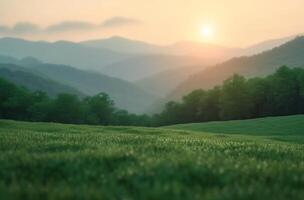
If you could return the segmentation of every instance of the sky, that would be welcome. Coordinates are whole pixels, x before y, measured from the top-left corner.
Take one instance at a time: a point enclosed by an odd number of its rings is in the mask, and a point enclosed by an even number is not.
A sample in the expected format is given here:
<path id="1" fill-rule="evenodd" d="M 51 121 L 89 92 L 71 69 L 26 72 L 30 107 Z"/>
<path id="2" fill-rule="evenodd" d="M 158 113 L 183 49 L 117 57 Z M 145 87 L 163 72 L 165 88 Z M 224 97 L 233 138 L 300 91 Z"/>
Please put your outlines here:
<path id="1" fill-rule="evenodd" d="M 299 0 L 0 0 L 0 37 L 8 36 L 36 40 L 46 40 L 50 41 L 61 40 L 79 41 L 91 39 L 104 38 L 118 35 L 129 38 L 163 45 L 187 40 L 201 42 L 214 43 L 225 46 L 236 47 L 245 47 L 266 40 L 304 33 L 304 0 Z"/>

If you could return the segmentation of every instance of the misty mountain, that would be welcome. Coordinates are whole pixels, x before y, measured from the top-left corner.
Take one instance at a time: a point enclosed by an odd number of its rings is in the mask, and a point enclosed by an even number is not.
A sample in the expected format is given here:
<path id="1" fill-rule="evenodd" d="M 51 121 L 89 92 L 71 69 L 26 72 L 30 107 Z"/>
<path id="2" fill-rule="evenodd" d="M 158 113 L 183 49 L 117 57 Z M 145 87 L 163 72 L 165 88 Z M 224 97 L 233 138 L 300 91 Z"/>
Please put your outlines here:
<path id="1" fill-rule="evenodd" d="M 0 39 L 0 54 L 19 58 L 30 57 L 34 57 L 44 62 L 49 63 L 69 65 L 85 70 L 96 71 L 108 75 L 120 78 L 126 80 L 138 80 L 172 68 L 177 68 L 183 65 L 194 65 L 199 63 L 207 66 L 208 65 L 215 64 L 218 60 L 210 57 L 204 59 L 191 56 L 174 55 L 175 47 L 168 48 L 164 48 L 142 42 L 129 40 L 118 37 L 101 41 L 101 43 L 106 45 L 99 46 L 97 41 L 90 42 L 97 45 L 93 46 L 91 43 L 90 47 L 84 43 L 76 43 L 64 41 L 52 42 L 38 42 L 12 38 L 4 38 Z M 129 50 L 131 49 L 135 50 L 131 53 L 139 53 L 137 54 L 130 54 L 130 51 L 126 52 L 122 52 L 125 50 Z M 167 51 L 171 48 L 170 52 Z M 141 53 L 145 51 L 145 54 Z"/>
<path id="2" fill-rule="evenodd" d="M 157 45 L 152 44 L 136 40 L 133 40 L 122 37 L 116 36 L 104 39 L 89 40 L 81 42 L 79 43 L 81 44 L 90 47 L 104 49 L 108 49 L 117 52 L 121 52 L 131 54 L 143 55 L 146 54 L 158 54 L 165 53 L 164 48 L 164 47 Z"/>
<path id="3" fill-rule="evenodd" d="M 2 38 L 0 41 L 0 54 L 14 57 L 19 58 L 30 57 L 34 57 L 44 62 L 59 64 L 71 65 L 81 69 L 92 70 L 98 71 L 104 66 L 124 59 L 130 56 L 125 54 L 111 51 L 106 49 L 97 48 L 92 48 L 76 43 L 64 41 L 60 41 L 52 43 L 48 42 L 37 41 L 28 41 L 20 39 L 12 38 Z"/>
<path id="4" fill-rule="evenodd" d="M 166 70 L 153 75 L 142 79 L 135 82 L 137 84 L 147 90 L 152 91 L 156 94 L 163 97 L 163 96 L 168 95 L 168 93 L 172 91 L 181 83 L 187 79 L 191 75 L 207 67 L 202 66 L 201 67 L 195 66 L 186 66 L 173 69 Z M 295 36 L 288 37 L 274 40 L 269 40 L 252 46 L 246 49 L 243 49 L 242 54 L 250 55 L 270 49 L 274 48 L 283 44 L 295 38 Z M 195 48 L 192 50 L 192 54 L 198 53 Z M 175 44 L 178 46 L 187 46 L 185 42 L 184 44 Z M 235 49 L 234 53 L 237 53 L 237 50 L 241 52 L 240 48 L 239 50 Z M 179 47 L 175 49 L 180 49 Z"/>
<path id="5" fill-rule="evenodd" d="M 204 66 L 202 69 L 207 66 L 211 66 L 225 61 L 233 57 L 243 55 L 252 55 L 267 50 L 271 49 L 284 43 L 292 39 L 294 36 L 273 40 L 266 41 L 246 48 L 229 48 L 217 45 L 196 42 L 184 41 L 165 46 L 155 45 L 140 41 L 127 39 L 122 37 L 113 37 L 106 39 L 92 40 L 81 42 L 85 46 L 104 49 L 109 49 L 117 52 L 132 53 L 134 56 L 113 63 L 102 68 L 101 72 L 108 75 L 131 81 L 138 81 L 142 79 L 149 79 L 149 77 L 154 76 L 155 77 L 163 71 L 173 70 L 176 69 L 180 71 L 180 67 L 185 67 L 185 71 L 187 71 L 188 66 L 197 65 Z"/>
<path id="6" fill-rule="evenodd" d="M 216 57 L 217 59 L 223 56 L 227 58 L 227 55 L 233 55 L 241 49 L 235 48 L 228 48 L 217 45 L 197 42 L 185 41 L 178 42 L 170 45 L 157 45 L 144 42 L 136 40 L 133 40 L 117 36 L 112 37 L 104 39 L 91 40 L 80 42 L 84 45 L 90 47 L 112 50 L 116 52 L 121 52 L 125 53 L 141 55 L 152 54 L 161 54 L 179 56 L 192 56 L 202 57 L 206 58 L 208 56 L 208 59 L 212 57 Z M 208 53 L 209 55 L 205 55 Z"/>
<path id="7" fill-rule="evenodd" d="M 177 56 L 163 55 L 143 55 L 141 56 L 133 57 L 110 65 L 103 68 L 103 73 L 112 76 L 116 77 L 130 81 L 137 81 L 144 78 L 149 77 L 164 71 L 175 69 L 177 69 L 184 66 L 195 65 L 199 63 L 206 63 L 200 59 L 196 57 Z"/>
<path id="8" fill-rule="evenodd" d="M 43 63 L 33 58 L 25 58 L 21 60 L 16 59 L 7 57 L 0 56 L 0 63 L 9 61 L 12 63 L 18 64 L 23 66 L 25 71 L 34 74 L 43 78 L 47 78 L 62 84 L 70 86 L 80 91 L 86 95 L 94 95 L 101 92 L 105 92 L 114 100 L 117 107 L 136 113 L 141 113 L 154 102 L 158 98 L 153 95 L 145 91 L 139 87 L 132 83 L 115 78 L 100 74 L 95 72 L 91 72 L 77 69 L 69 66 L 64 65 L 48 64 Z"/>
<path id="9" fill-rule="evenodd" d="M 261 42 L 244 49 L 243 50 L 240 54 L 240 56 L 251 55 L 253 55 L 261 53 L 265 51 L 270 50 L 274 48 L 282 45 L 296 38 L 298 36 L 296 35 L 292 35 L 294 36 L 283 37 L 283 38 L 267 40 L 263 42 Z"/>
<path id="10" fill-rule="evenodd" d="M 101 91 L 109 93 L 115 100 L 118 106 L 122 106 L 122 108 L 129 108 L 121 98 L 126 98 L 119 94 L 124 90 L 119 90 L 111 87 L 110 83 L 115 86 L 113 79 L 107 76 L 117 77 L 129 81 L 133 81 L 145 89 L 140 89 L 132 83 L 126 82 L 122 82 L 131 87 L 133 91 L 138 89 L 142 91 L 139 97 L 146 93 L 151 97 L 151 93 L 158 96 L 163 96 L 182 82 L 192 73 L 188 66 L 201 66 L 201 70 L 208 66 L 212 66 L 218 63 L 242 52 L 246 55 L 267 49 L 284 42 L 288 40 L 289 38 L 265 42 L 251 47 L 247 49 L 227 48 L 221 46 L 215 45 L 191 42 L 181 42 L 171 45 L 163 46 L 155 45 L 139 41 L 131 40 L 119 37 L 112 37 L 114 38 L 77 43 L 62 41 L 52 43 L 48 42 L 35 42 L 10 38 L 6 38 L 0 39 L 0 54 L 21 58 L 28 57 L 15 64 L 25 66 L 31 66 L 46 65 L 39 61 L 61 65 L 69 65 L 82 69 L 100 72 L 108 76 L 99 74 L 94 77 L 95 83 L 83 83 L 78 80 L 68 81 L 73 75 L 66 73 L 64 77 L 56 74 L 40 72 L 39 76 L 45 76 L 42 78 L 52 79 L 63 84 L 76 88 L 85 94 L 91 95 Z M 92 77 L 94 73 L 85 72 L 88 80 Z M 9 63 L 14 63 L 8 56 L 7 58 Z M 139 106 L 131 105 L 131 110 Z M 130 102 L 132 98 L 128 100 L 130 104 L 137 104 Z M 143 97 L 143 102 L 147 99 Z M 29 57 L 34 57 L 39 59 L 30 58 Z M 107 80 L 105 82 L 99 80 Z M 35 69 L 36 72 L 40 70 Z M 80 74 L 84 73 L 82 70 Z M 156 97 L 150 98 L 155 99 Z"/>
<path id="11" fill-rule="evenodd" d="M 202 88 L 207 89 L 219 84 L 230 76 L 236 73 L 243 75 L 247 77 L 264 76 L 274 72 L 277 68 L 283 65 L 286 65 L 290 67 L 304 67 L 304 37 L 298 37 L 293 40 L 273 49 L 250 57 L 246 56 L 232 59 L 228 61 L 223 63 L 206 69 L 188 78 L 185 82 L 178 86 L 176 90 L 170 95 L 169 99 L 177 99 L 195 89 Z"/>
<path id="12" fill-rule="evenodd" d="M 217 59 L 217 62 L 221 60 L 237 56 L 248 55 L 253 55 L 274 48 L 283 44 L 295 38 L 298 35 L 294 35 L 290 36 L 276 39 L 272 39 L 261 42 L 250 46 L 246 48 L 228 48 L 223 46 L 212 44 L 189 41 L 182 41 L 169 45 L 157 45 L 137 40 L 128 39 L 123 37 L 118 36 L 102 39 L 88 40 L 79 43 L 89 47 L 113 50 L 111 51 L 126 53 L 135 55 L 158 54 L 162 54 L 180 56 L 187 56 L 206 57 L 209 59 Z"/>
<path id="13" fill-rule="evenodd" d="M 1 62 L 0 67 L 0 77 L 5 79 L 17 85 L 26 87 L 27 88 L 32 91 L 37 91 L 37 90 L 46 92 L 49 96 L 54 97 L 60 93 L 64 93 L 75 94 L 80 97 L 84 97 L 85 95 L 77 90 L 71 87 L 56 82 L 52 80 L 41 77 L 35 74 L 30 72 L 26 69 L 17 65 L 11 64 L 2 64 Z"/>
<path id="14" fill-rule="evenodd" d="M 187 67 L 181 67 L 179 68 L 166 70 L 153 75 L 134 82 L 136 84 L 140 87 L 158 96 L 164 97 L 166 96 L 173 90 L 182 82 L 184 81 L 191 75 L 198 71 L 202 70 L 202 67 L 194 66 L 189 66 Z"/>
<path id="15" fill-rule="evenodd" d="M 49 63 L 69 65 L 86 70 L 95 71 L 126 80 L 136 81 L 156 74 L 165 71 L 184 66 L 198 65 L 205 66 L 210 66 L 224 61 L 232 57 L 240 55 L 246 55 L 264 50 L 280 43 L 271 41 L 245 49 L 235 48 L 228 48 L 217 45 L 185 41 L 170 45 L 163 46 L 151 44 L 135 40 L 131 40 L 120 37 L 111 37 L 113 38 L 86 41 L 79 43 L 64 41 L 51 42 L 35 41 L 28 41 L 20 39 L 10 38 L 4 38 L 0 39 L 0 54 L 19 58 L 30 57 L 34 57 L 44 62 Z"/>

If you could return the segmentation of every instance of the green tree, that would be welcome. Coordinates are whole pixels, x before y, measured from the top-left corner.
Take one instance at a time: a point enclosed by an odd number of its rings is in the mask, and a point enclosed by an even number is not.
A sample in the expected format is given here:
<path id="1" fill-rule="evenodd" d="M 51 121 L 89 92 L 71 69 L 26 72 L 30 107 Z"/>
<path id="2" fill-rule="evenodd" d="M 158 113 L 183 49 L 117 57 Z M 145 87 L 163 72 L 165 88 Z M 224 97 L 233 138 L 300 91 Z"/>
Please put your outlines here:
<path id="1" fill-rule="evenodd" d="M 17 87 L 9 82 L 5 80 L 0 78 L 0 118 L 6 118 L 8 113 L 8 111 L 5 104 L 8 100 L 10 98 L 14 95 L 17 89 Z"/>
<path id="2" fill-rule="evenodd" d="M 208 121 L 212 121 L 219 120 L 220 118 L 219 102 L 221 93 L 221 88 L 217 86 L 210 90 L 206 91 L 202 97 L 199 105 L 198 106 L 198 121 L 201 122 Z"/>
<path id="3" fill-rule="evenodd" d="M 243 76 L 237 75 L 233 75 L 233 76 L 225 81 L 224 81 L 220 98 L 220 107 L 221 113 L 220 111 L 221 118 L 225 120 L 238 119 L 245 119 L 249 117 L 252 104 L 249 97 L 248 86 L 247 88 L 246 80 Z"/>
<path id="4" fill-rule="evenodd" d="M 274 114 L 277 115 L 286 115 L 292 113 L 297 113 L 299 105 L 298 99 L 299 97 L 299 88 L 297 80 L 297 75 L 294 70 L 291 69 L 285 66 L 281 66 L 272 76 L 269 77 L 270 80 L 271 78 L 272 88 L 274 92 L 274 96 L 272 100 L 273 105 L 275 106 L 274 110 Z"/>
<path id="5" fill-rule="evenodd" d="M 68 94 L 59 94 L 55 100 L 51 102 L 50 107 L 50 112 L 48 118 L 49 120 L 54 122 L 69 123 L 76 123 L 74 124 L 82 123 L 83 121 L 84 114 L 83 110 L 83 106 L 76 95 Z"/>
<path id="6" fill-rule="evenodd" d="M 110 99 L 108 95 L 104 93 L 102 93 L 95 95 L 96 96 L 86 98 L 85 100 L 87 107 L 87 121 L 92 124 L 101 124 L 106 125 L 111 123 L 113 113 L 115 109 L 114 104 L 114 102 Z"/>

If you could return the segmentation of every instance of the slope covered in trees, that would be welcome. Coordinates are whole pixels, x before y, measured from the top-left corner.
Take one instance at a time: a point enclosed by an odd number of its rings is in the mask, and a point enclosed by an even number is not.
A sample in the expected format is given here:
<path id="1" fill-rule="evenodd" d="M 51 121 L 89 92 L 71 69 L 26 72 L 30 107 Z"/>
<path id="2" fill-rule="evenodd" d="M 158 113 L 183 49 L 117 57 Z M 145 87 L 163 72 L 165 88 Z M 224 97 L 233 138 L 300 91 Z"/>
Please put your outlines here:
<path id="1" fill-rule="evenodd" d="M 222 85 L 214 87 L 213 89 L 205 90 L 201 89 L 193 91 L 189 94 L 183 97 L 182 102 L 168 102 L 164 110 L 159 116 L 160 123 L 165 124 L 173 124 L 197 122 L 227 120 L 256 118 L 261 117 L 300 114 L 304 114 L 304 69 L 300 68 L 295 68 L 291 69 L 287 67 L 280 67 L 275 73 L 264 78 L 255 78 L 247 79 L 242 76 L 236 74 L 224 81 Z"/>
<path id="2" fill-rule="evenodd" d="M 54 97 L 59 94 L 61 93 L 65 93 L 74 94 L 80 97 L 84 97 L 85 95 L 81 92 L 69 86 L 62 84 L 59 83 L 50 79 L 40 76 L 37 74 L 29 72 L 27 69 L 13 64 L 1 64 L 0 62 L 0 77 L 8 80 L 13 83 L 17 85 L 26 87 L 27 88 L 32 91 L 40 90 L 46 92 L 49 96 Z"/>
<path id="3" fill-rule="evenodd" d="M 228 61 L 213 67 L 208 68 L 188 78 L 188 80 L 178 86 L 176 90 L 170 95 L 169 99 L 177 99 L 190 92 L 193 90 L 202 88 L 205 89 L 209 89 L 219 84 L 230 76 L 236 73 L 242 75 L 246 77 L 263 76 L 273 73 L 279 66 L 286 65 L 292 67 L 304 67 L 304 37 L 299 37 L 281 46 L 254 56 L 234 58 Z"/>

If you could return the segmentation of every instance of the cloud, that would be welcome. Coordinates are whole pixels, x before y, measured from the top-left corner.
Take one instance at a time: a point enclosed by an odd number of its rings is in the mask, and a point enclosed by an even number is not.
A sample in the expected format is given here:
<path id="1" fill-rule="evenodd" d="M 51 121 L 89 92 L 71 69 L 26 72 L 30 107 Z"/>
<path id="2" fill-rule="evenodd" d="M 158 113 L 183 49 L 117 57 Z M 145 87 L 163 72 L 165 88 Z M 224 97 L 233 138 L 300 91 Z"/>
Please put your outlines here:
<path id="1" fill-rule="evenodd" d="M 28 34 L 36 33 L 41 31 L 41 29 L 37 25 L 27 22 L 17 22 L 13 27 L 5 26 L 0 26 L 0 33 L 9 34 L 17 35 Z"/>
<path id="2" fill-rule="evenodd" d="M 101 26 L 105 28 L 120 27 L 118 26 L 132 25 L 139 24 L 140 22 L 140 21 L 135 19 L 129 18 L 118 16 L 114 17 L 113 17 L 104 21 Z"/>
<path id="3" fill-rule="evenodd" d="M 71 31 L 91 31 L 99 29 L 108 29 L 113 28 L 130 25 L 137 25 L 141 23 L 140 21 L 135 19 L 123 17 L 121 16 L 118 16 L 107 19 L 99 24 L 93 24 L 88 22 L 80 21 L 65 21 L 55 24 L 53 24 L 45 28 L 42 28 L 35 24 L 28 22 L 19 22 L 12 26 L 6 26 L 0 25 L 0 34 L 7 35 L 15 35 L 36 34 L 40 33 L 45 34 L 53 34 L 66 32 Z"/>
<path id="4" fill-rule="evenodd" d="M 96 27 L 96 25 L 88 23 L 89 22 L 75 21 L 66 21 L 56 24 L 52 25 L 46 28 L 46 32 L 60 32 L 71 31 L 88 30 L 95 29 Z"/>

